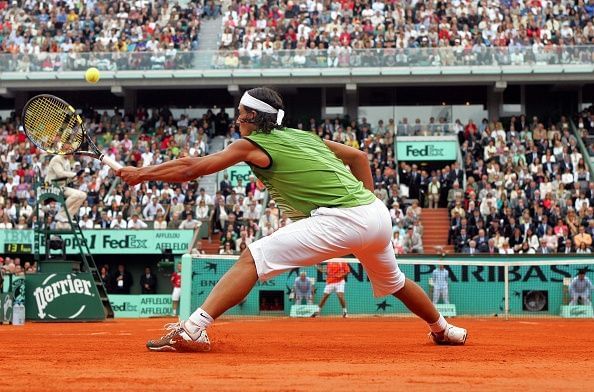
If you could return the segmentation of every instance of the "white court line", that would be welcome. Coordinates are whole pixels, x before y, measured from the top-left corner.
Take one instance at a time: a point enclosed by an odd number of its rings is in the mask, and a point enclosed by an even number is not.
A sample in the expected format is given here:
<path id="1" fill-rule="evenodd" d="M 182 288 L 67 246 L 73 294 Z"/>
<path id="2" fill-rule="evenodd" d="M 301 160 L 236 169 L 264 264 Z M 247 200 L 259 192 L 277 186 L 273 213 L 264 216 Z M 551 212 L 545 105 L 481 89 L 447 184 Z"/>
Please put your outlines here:
<path id="1" fill-rule="evenodd" d="M 49 335 L 35 335 L 38 336 L 100 336 L 104 335 L 117 336 L 128 336 L 133 334 L 130 332 L 125 331 L 121 331 L 119 332 L 100 332 L 78 333 L 53 333 Z"/>
<path id="2" fill-rule="evenodd" d="M 537 325 L 541 323 L 537 322 L 532 322 L 522 321 L 518 321 L 518 323 L 523 324 L 533 325 Z"/>
<path id="3" fill-rule="evenodd" d="M 59 336 L 91 336 L 96 335 L 94 336 L 103 335 L 107 335 L 110 333 L 106 332 L 101 332 L 99 333 L 60 333 L 40 334 L 34 334 L 31 336 L 48 336 L 52 337 Z"/>

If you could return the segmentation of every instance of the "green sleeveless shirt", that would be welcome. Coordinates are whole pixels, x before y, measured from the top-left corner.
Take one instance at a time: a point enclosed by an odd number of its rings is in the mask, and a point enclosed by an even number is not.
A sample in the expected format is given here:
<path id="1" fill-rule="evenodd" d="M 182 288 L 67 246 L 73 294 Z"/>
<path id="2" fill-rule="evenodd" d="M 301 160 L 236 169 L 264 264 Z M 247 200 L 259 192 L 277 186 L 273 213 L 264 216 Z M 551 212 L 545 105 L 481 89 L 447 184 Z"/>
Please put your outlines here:
<path id="1" fill-rule="evenodd" d="M 263 182 L 280 209 L 292 219 L 298 219 L 310 216 L 310 212 L 319 207 L 352 207 L 370 204 L 375 200 L 375 195 L 364 187 L 363 183 L 355 178 L 340 159 L 334 154 L 318 136 L 312 133 L 288 128 L 281 130 L 274 130 L 269 134 L 254 132 L 245 138 L 260 148 L 270 157 L 271 163 L 267 168 L 258 167 L 248 162 L 256 176 Z"/>

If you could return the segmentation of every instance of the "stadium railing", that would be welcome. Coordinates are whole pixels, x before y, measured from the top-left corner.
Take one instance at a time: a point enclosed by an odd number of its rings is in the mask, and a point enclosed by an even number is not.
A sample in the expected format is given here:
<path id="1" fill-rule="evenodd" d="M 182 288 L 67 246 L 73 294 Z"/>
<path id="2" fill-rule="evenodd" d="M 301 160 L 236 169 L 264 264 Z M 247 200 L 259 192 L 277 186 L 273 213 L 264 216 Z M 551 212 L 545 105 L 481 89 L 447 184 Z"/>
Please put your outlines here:
<path id="1" fill-rule="evenodd" d="M 579 73 L 592 71 L 594 67 L 594 45 L 586 46 L 570 46 L 536 49 L 529 47 L 479 47 L 468 49 L 460 47 L 426 48 L 398 48 L 364 49 L 340 48 L 325 50 L 311 49 L 250 51 L 242 50 L 193 51 L 183 52 L 174 50 L 159 52 L 107 52 L 16 54 L 0 54 L 0 72 L 9 73 L 82 71 L 89 67 L 95 67 L 103 71 L 167 71 L 225 69 L 243 69 L 247 70 L 289 68 L 317 69 L 322 68 L 335 69 L 339 76 L 341 69 L 350 68 L 358 70 L 356 75 L 399 74 L 398 68 L 422 68 L 417 72 L 430 72 L 437 67 L 444 68 L 447 74 L 490 73 Z M 17 75 L 3 75 L 1 79 L 10 80 L 18 79 Z M 205 63 L 203 58 L 212 58 L 211 64 Z"/>
<path id="2" fill-rule="evenodd" d="M 571 128 L 572 132 L 576 139 L 578 147 L 581 153 L 586 159 L 584 159 L 590 173 L 590 178 L 594 178 L 594 164 L 592 161 L 592 157 L 589 153 L 588 149 L 584 142 L 581 135 L 579 133 L 574 121 L 570 119 Z M 587 139 L 591 144 L 593 139 L 594 141 L 594 137 L 588 135 Z"/>

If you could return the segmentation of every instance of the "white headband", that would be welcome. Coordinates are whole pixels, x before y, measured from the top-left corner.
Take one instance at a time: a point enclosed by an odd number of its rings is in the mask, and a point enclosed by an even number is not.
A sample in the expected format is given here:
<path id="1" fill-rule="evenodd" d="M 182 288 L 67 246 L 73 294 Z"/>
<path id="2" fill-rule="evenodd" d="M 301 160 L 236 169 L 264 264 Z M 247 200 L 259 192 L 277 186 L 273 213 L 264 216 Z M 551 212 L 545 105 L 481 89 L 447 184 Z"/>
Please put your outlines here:
<path id="1" fill-rule="evenodd" d="M 268 104 L 248 94 L 247 90 L 243 95 L 240 101 L 240 104 L 264 113 L 277 114 L 276 123 L 277 125 L 281 125 L 285 114 L 284 110 L 280 109 L 277 110 Z"/>

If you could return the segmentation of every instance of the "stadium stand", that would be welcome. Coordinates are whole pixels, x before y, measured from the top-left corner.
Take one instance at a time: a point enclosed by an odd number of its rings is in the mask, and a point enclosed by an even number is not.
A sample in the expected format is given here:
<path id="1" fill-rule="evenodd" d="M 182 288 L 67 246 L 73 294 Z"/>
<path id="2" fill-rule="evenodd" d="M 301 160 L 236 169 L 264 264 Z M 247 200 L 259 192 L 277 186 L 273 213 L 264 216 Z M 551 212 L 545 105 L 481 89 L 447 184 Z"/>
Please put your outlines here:
<path id="1" fill-rule="evenodd" d="M 219 60 L 215 65 L 219 67 L 263 67 L 282 64 L 298 67 L 319 67 L 429 65 L 553 64 L 592 61 L 592 51 L 563 50 L 565 46 L 593 44 L 594 40 L 594 28 L 592 22 L 594 7 L 591 3 L 575 6 L 573 2 L 561 1 L 554 4 L 540 1 L 520 2 L 497 1 L 487 2 L 472 1 L 466 2 L 455 1 L 450 5 L 424 1 L 414 2 L 346 1 L 322 2 L 289 0 L 277 3 L 233 1 L 224 14 Z M 419 51 L 408 51 L 417 48 L 426 49 Z"/>
<path id="2" fill-rule="evenodd" d="M 535 116 L 530 121 L 524 116 L 511 118 L 506 132 L 501 122 L 482 121 L 479 126 L 467 125 L 459 135 L 465 157 L 467 179 L 466 188 L 448 197 L 447 201 L 452 220 L 449 240 L 454 243 L 457 251 L 469 253 L 469 239 L 476 239 L 476 248 L 483 253 L 539 253 L 590 252 L 592 235 L 594 231 L 594 195 L 588 167 L 577 145 L 577 139 L 570 130 L 569 120 L 564 117 L 557 123 L 545 125 Z"/>
<path id="3" fill-rule="evenodd" d="M 340 119 L 311 120 L 308 126 L 322 138 L 344 143 L 367 152 L 378 196 L 389 208 L 393 219 L 395 251 L 399 253 L 423 253 L 424 231 L 423 214 L 428 213 L 432 222 L 442 219 L 440 230 L 449 227 L 448 249 L 462 253 L 470 252 L 470 240 L 475 239 L 477 252 L 533 253 L 544 250 L 541 241 L 545 240 L 548 253 L 565 252 L 568 240 L 572 241 L 569 251 L 589 252 L 594 231 L 594 187 L 590 181 L 590 174 L 565 117 L 558 123 L 545 125 L 536 117 L 529 121 L 525 116 L 511 117 L 508 123 L 469 120 L 464 126 L 458 120 L 450 130 L 457 131 L 465 164 L 462 168 L 456 163 L 431 171 L 402 162 L 396 168 L 393 146 L 396 133 L 413 134 L 426 132 L 433 120 L 410 131 L 405 128 L 405 119 L 372 125 L 365 120 L 344 122 Z M 206 242 L 206 251 L 223 252 L 228 241 L 236 252 L 240 247 L 289 223 L 289 219 L 280 215 L 272 199 L 269 204 L 262 189 L 243 185 L 230 189 L 222 189 L 210 195 L 202 191 L 198 181 L 181 185 L 153 183 L 131 188 L 124 184 L 112 187 L 113 173 L 93 160 L 81 159 L 85 180 L 80 188 L 90 195 L 78 214 L 82 228 L 128 228 L 134 213 L 147 223 L 147 228 L 176 228 L 198 221 L 205 223 L 205 233 L 216 243 Z M 166 109 L 149 111 L 140 107 L 133 116 L 126 116 L 117 110 L 112 113 L 87 112 L 88 125 L 108 154 L 119 161 L 134 165 L 146 165 L 184 156 L 201 156 L 209 153 L 209 139 L 226 127 L 226 144 L 239 137 L 227 114 L 209 111 L 198 119 L 190 119 L 184 114 L 177 119 Z M 44 172 L 48 160 L 31 146 L 17 128 L 18 120 L 14 118 L 3 123 L 1 138 L 2 173 L 0 177 L 0 227 L 5 228 L 28 228 L 38 224 L 55 224 L 52 218 L 61 208 L 53 202 L 44 208 L 45 222 L 38 223 L 31 207 L 35 201 L 31 185 L 36 170 Z M 440 210 L 447 208 L 451 222 L 444 222 Z M 591 124 L 577 123 L 580 128 L 587 129 Z M 439 183 L 440 187 L 435 193 L 431 183 Z M 580 234 L 580 226 L 584 227 L 585 234 Z"/>
<path id="4" fill-rule="evenodd" d="M 225 3 L 211 0 L 166 2 L 14 2 L 0 1 L 0 68 L 5 72 L 81 70 L 93 65 L 102 70 L 139 70 L 181 69 L 191 67 L 198 44 L 201 18 L 215 19 L 221 16 L 220 52 L 212 65 L 217 68 L 240 67 L 359 67 L 427 65 L 498 65 L 591 63 L 594 59 L 593 2 L 576 4 L 564 0 L 557 2 L 455 1 L 450 4 L 420 1 L 415 3 L 367 1 L 233 1 Z M 484 229 L 488 251 L 501 250 L 514 233 L 515 223 L 522 226 L 522 241 L 516 236 L 505 252 L 522 252 L 522 244 L 529 240 L 531 251 L 543 250 L 539 239 L 546 238 L 548 251 L 562 251 L 570 239 L 573 251 L 579 250 L 579 227 L 573 222 L 578 219 L 589 235 L 594 234 L 589 223 L 593 201 L 589 162 L 580 155 L 578 142 L 583 142 L 591 156 L 594 151 L 594 115 L 590 107 L 574 118 L 581 141 L 575 138 L 566 119 L 546 127 L 536 119 L 512 118 L 503 126 L 501 122 L 476 121 L 448 123 L 445 118 L 410 121 L 406 117 L 371 126 L 366 120 L 312 119 L 309 124 L 293 125 L 368 152 L 377 194 L 392 210 L 396 252 L 421 252 L 428 246 L 443 245 L 432 231 L 449 227 L 449 250 L 466 251 L 472 238 Z M 278 214 L 270 225 L 261 220 L 269 208 L 264 191 L 251 195 L 237 189 L 232 201 L 229 194 L 210 194 L 210 202 L 200 206 L 200 183 L 178 186 L 151 184 L 133 189 L 121 184 L 113 186 L 113 173 L 94 162 L 82 159 L 89 197 L 79 215 L 82 227 L 123 228 L 135 212 L 153 228 L 196 224 L 185 220 L 187 215 L 209 224 L 207 232 L 221 243 L 209 251 L 223 250 L 231 238 L 236 252 L 242 244 L 289 222 Z M 225 135 L 223 146 L 239 137 L 227 115 L 209 112 L 199 119 L 174 118 L 170 111 L 139 108 L 134 114 L 85 111 L 89 128 L 110 156 L 124 163 L 145 165 L 187 155 L 200 156 L 208 153 L 214 136 Z M 18 127 L 17 117 L 2 123 L 2 156 L 0 228 L 17 228 L 50 223 L 59 206 L 46 205 L 46 221 L 38 223 L 31 211 L 35 200 L 30 185 L 36 169 L 43 171 L 47 162 L 35 149 L 30 149 Z M 425 170 L 402 162 L 396 167 L 393 148 L 394 136 L 458 134 L 465 165 L 449 165 L 438 170 Z M 425 213 L 444 226 L 426 228 L 422 221 Z M 227 225 L 235 219 L 242 221 L 228 234 Z M 571 229 L 566 235 L 563 225 L 557 230 L 557 222 L 562 220 Z M 548 233 L 550 227 L 559 238 L 557 246 Z M 147 208 L 155 196 L 161 208 Z M 465 223 L 467 240 L 458 242 Z M 525 239 L 530 228 L 538 240 Z M 438 190 L 431 186 L 434 177 L 440 185 Z M 483 238 L 476 249 L 484 251 Z"/>
<path id="5" fill-rule="evenodd" d="M 485 3 L 476 1 L 464 2 L 456 1 L 448 8 L 445 3 L 420 1 L 410 4 L 402 2 L 354 1 L 323 2 L 305 1 L 249 2 L 233 0 L 222 13 L 223 3 L 211 0 L 205 3 L 192 1 L 164 2 L 130 2 L 104 1 L 79 4 L 0 1 L 0 47 L 2 52 L 21 56 L 0 56 L 2 69 L 6 71 L 42 71 L 82 70 L 91 65 L 103 70 L 144 70 L 187 69 L 192 65 L 199 45 L 199 35 L 202 17 L 215 18 L 222 14 L 219 55 L 214 57 L 212 66 L 218 68 L 290 66 L 295 67 L 360 67 L 421 65 L 485 65 L 558 64 L 590 63 L 594 57 L 593 49 L 582 46 L 594 43 L 593 8 L 590 2 L 579 5 L 563 0 L 553 4 L 539 1 L 521 2 L 494 1 Z"/>
<path id="6" fill-rule="evenodd" d="M 101 70 L 130 69 L 164 69 L 189 67 L 192 56 L 177 56 L 178 52 L 183 53 L 197 50 L 202 15 L 211 17 L 216 14 L 214 1 L 210 1 L 205 8 L 200 1 L 186 1 L 177 3 L 140 1 L 132 2 L 110 1 L 86 2 L 40 2 L 32 1 L 16 2 L 0 1 L 0 52 L 21 56 L 0 56 L 0 66 L 3 71 L 41 71 L 82 70 L 93 65 Z M 118 55 L 126 52 L 135 53 L 135 57 Z"/>

